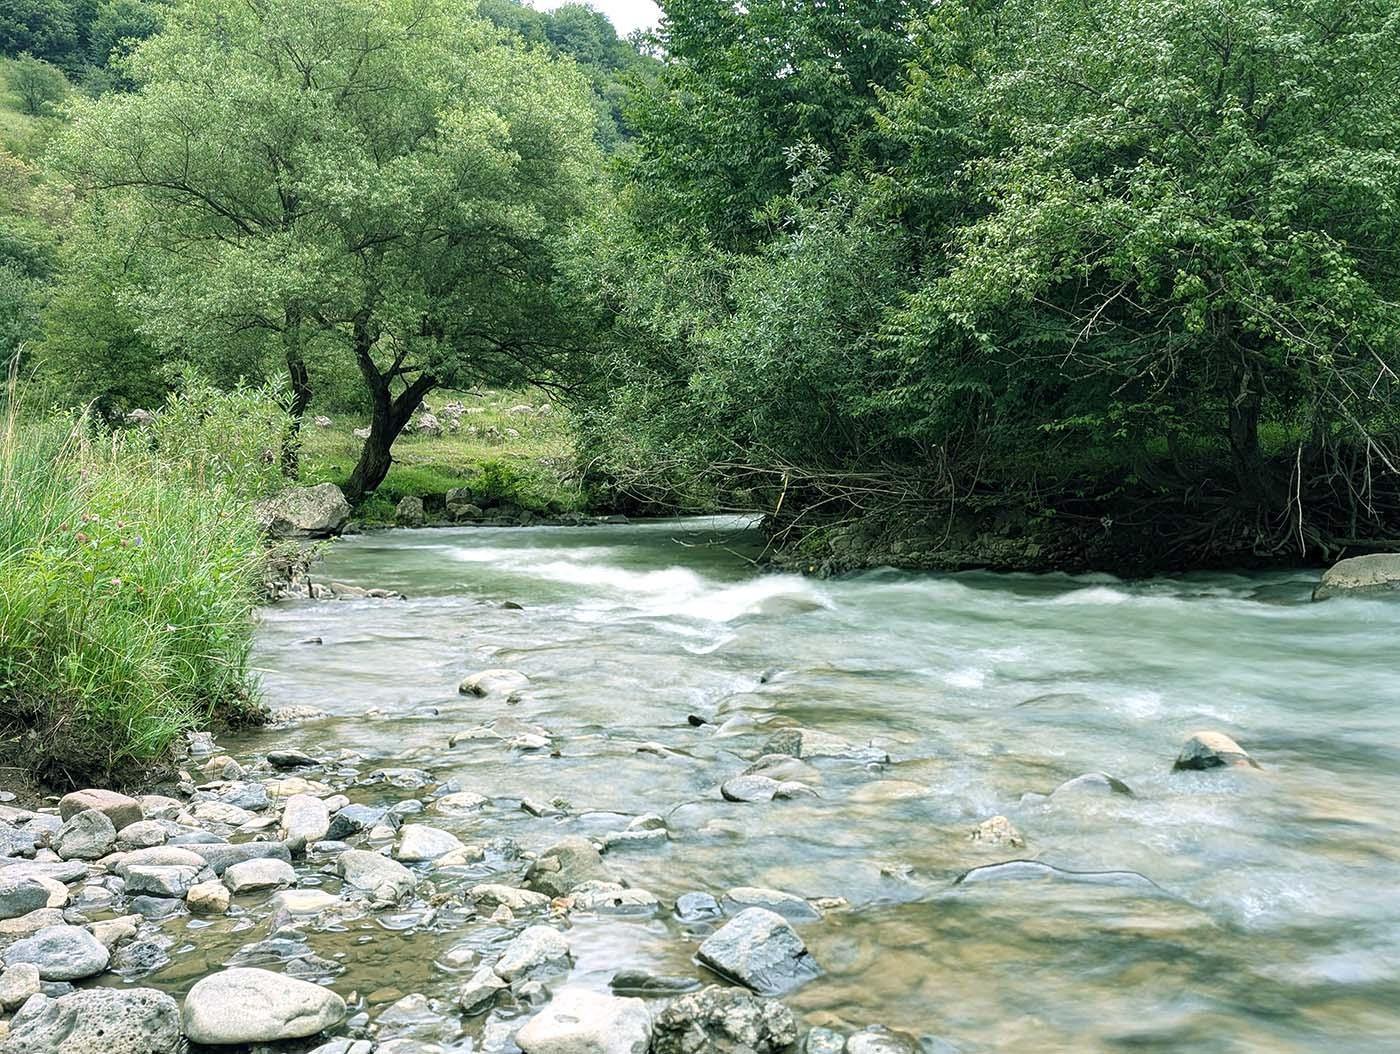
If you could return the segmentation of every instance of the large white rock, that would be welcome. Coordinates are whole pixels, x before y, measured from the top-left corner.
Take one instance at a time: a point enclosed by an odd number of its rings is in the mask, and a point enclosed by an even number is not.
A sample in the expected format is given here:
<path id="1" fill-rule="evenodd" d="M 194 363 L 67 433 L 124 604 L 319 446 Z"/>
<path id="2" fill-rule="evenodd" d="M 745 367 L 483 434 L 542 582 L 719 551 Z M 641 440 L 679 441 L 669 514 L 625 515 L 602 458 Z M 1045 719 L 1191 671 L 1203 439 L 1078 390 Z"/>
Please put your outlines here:
<path id="1" fill-rule="evenodd" d="M 223 881 L 231 893 L 235 894 L 287 887 L 296 884 L 297 874 L 290 864 L 280 860 L 266 858 L 243 861 L 231 865 L 224 871 Z"/>
<path id="2" fill-rule="evenodd" d="M 333 991 L 305 981 L 260 969 L 239 967 L 213 974 L 197 981 L 186 997 L 182 1013 L 184 1031 L 191 1042 L 214 1045 L 270 1042 L 312 1036 L 341 1022 L 347 1010 L 343 999 Z"/>
<path id="3" fill-rule="evenodd" d="M 1313 600 L 1320 600 L 1339 595 L 1367 595 L 1400 592 L 1400 554 L 1372 554 L 1342 560 L 1326 571 L 1313 594 Z"/>
<path id="4" fill-rule="evenodd" d="M 350 516 L 351 508 L 339 487 L 330 482 L 310 487 L 289 489 L 274 497 L 258 503 L 256 513 L 259 523 L 268 534 L 277 538 L 304 537 L 325 537 L 339 533 Z"/>
<path id="5" fill-rule="evenodd" d="M 320 798 L 310 794 L 294 794 L 286 800 L 279 835 L 294 850 L 302 850 L 306 845 L 325 839 L 330 828 L 330 816 L 328 808 Z"/>
<path id="6" fill-rule="evenodd" d="M 400 834 L 400 841 L 394 852 L 395 859 L 406 862 L 417 862 L 432 861 L 464 848 L 463 843 L 449 832 L 424 824 L 413 824 L 402 827 Z"/>
<path id="7" fill-rule="evenodd" d="M 652 1030 L 651 1018 L 642 999 L 623 998 L 576 987 L 567 987 L 559 990 L 549 1004 L 516 1034 L 515 1043 L 527 1054 L 644 1054 L 649 1044 Z"/>

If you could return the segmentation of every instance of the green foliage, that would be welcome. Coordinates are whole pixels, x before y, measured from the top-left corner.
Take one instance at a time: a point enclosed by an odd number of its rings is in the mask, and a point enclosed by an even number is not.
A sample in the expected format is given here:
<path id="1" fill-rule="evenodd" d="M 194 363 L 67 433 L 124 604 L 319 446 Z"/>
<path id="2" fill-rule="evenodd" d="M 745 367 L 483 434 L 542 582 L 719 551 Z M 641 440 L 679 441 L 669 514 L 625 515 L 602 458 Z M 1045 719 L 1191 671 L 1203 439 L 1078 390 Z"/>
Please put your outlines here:
<path id="1" fill-rule="evenodd" d="M 203 388 L 195 412 L 171 406 L 172 417 L 154 430 L 171 441 L 152 447 L 145 432 L 107 433 L 87 419 L 36 421 L 21 418 L 12 387 L 0 439 L 0 717 L 9 732 L 31 730 L 26 760 L 37 774 L 58 784 L 127 778 L 162 758 L 176 737 L 218 715 L 240 712 L 251 696 L 248 662 L 261 542 L 250 501 L 263 483 L 257 461 L 225 462 L 213 473 L 186 451 L 229 451 L 229 430 L 252 431 L 246 411 L 271 404 L 267 394 L 235 393 L 223 399 Z"/>
<path id="2" fill-rule="evenodd" d="M 67 79 L 59 68 L 26 52 L 20 54 L 12 64 L 10 74 L 11 89 L 17 97 L 24 112 L 34 116 L 45 114 L 66 96 L 69 90 Z"/>

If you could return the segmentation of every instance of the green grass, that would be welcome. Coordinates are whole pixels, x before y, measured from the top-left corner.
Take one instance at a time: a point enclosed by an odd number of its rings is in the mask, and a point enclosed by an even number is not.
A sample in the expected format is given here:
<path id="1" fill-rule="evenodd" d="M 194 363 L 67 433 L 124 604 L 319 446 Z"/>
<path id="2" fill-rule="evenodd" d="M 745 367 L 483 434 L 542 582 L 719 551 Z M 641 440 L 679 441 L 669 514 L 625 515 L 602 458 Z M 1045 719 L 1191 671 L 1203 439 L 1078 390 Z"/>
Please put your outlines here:
<path id="1" fill-rule="evenodd" d="M 0 725 L 32 774 L 55 785 L 138 780 L 165 759 L 171 746 L 186 730 L 203 726 L 216 714 L 237 714 L 250 702 L 248 659 L 262 545 L 252 508 L 253 494 L 176 458 L 163 457 L 145 431 L 106 436 L 82 420 L 21 420 L 12 391 L 0 425 Z M 228 423 L 215 416 L 210 433 Z"/>
<path id="2" fill-rule="evenodd" d="M 549 413 L 510 413 L 515 406 L 539 406 L 549 399 L 532 391 L 469 393 L 437 391 L 428 400 L 434 410 L 456 399 L 469 407 L 462 416 L 460 430 L 437 436 L 417 435 L 410 428 L 393 444 L 394 465 L 376 493 L 357 510 L 357 518 L 368 524 L 392 523 L 395 504 L 404 496 L 431 497 L 462 486 L 473 489 L 482 505 L 509 503 L 539 513 L 581 510 L 586 500 L 572 474 L 574 467 L 573 439 L 566 414 L 554 406 Z M 304 484 L 346 481 L 358 457 L 362 442 L 351 433 L 369 421 L 347 415 L 329 415 L 334 422 L 330 429 L 308 423 L 303 433 L 301 479 Z M 501 439 L 493 442 L 491 430 Z"/>

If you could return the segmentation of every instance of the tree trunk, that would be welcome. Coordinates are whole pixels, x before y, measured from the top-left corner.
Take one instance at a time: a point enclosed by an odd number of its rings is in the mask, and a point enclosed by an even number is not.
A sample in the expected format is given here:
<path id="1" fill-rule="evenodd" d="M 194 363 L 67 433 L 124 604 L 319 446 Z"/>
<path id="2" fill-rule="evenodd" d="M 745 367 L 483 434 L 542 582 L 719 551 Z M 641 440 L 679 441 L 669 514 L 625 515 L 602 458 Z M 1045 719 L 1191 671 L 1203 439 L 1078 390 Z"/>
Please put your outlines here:
<path id="1" fill-rule="evenodd" d="M 422 375 L 396 397 L 391 397 L 388 379 L 376 374 L 370 385 L 373 405 L 370 435 L 366 439 L 359 459 L 345 487 L 345 495 L 352 507 L 357 506 L 381 484 L 392 464 L 391 449 L 394 441 L 406 426 L 423 398 L 436 386 L 436 379 L 430 375 Z"/>
<path id="2" fill-rule="evenodd" d="M 289 412 L 291 420 L 283 439 L 281 460 L 283 475 L 294 480 L 299 474 L 299 440 L 304 417 L 312 398 L 312 392 L 309 375 L 302 353 L 302 321 L 300 308 L 292 304 L 285 310 L 283 336 L 285 356 L 292 396 Z"/>
<path id="3" fill-rule="evenodd" d="M 1265 463 L 1259 444 L 1258 428 L 1262 409 L 1262 393 L 1252 372 L 1246 365 L 1236 369 L 1234 378 L 1236 391 L 1229 405 L 1228 430 L 1233 472 L 1241 495 L 1254 505 L 1267 504 L 1270 490 L 1266 476 Z"/>

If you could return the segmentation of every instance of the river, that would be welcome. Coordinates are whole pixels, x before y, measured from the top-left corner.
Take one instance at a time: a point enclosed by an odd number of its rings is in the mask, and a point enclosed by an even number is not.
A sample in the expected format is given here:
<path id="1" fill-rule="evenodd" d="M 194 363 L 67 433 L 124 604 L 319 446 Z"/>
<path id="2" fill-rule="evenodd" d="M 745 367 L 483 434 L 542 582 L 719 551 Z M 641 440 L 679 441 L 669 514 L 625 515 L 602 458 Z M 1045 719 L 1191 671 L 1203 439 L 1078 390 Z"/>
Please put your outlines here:
<path id="1" fill-rule="evenodd" d="M 1204 575 L 1127 584 L 1105 576 L 908 575 L 885 571 L 825 581 L 755 571 L 755 537 L 734 520 L 688 520 L 577 528 L 402 530 L 347 538 L 332 545 L 323 577 L 402 591 L 410 599 L 281 604 L 264 612 L 257 654 L 268 704 L 317 706 L 332 717 L 241 744 L 361 753 L 369 766 L 414 766 L 493 800 L 481 813 L 437 823 L 480 845 L 507 837 L 534 851 L 569 833 L 602 834 L 646 812 L 667 818 L 669 843 L 606 855 L 617 873 L 670 904 L 682 892 L 757 885 L 825 899 L 823 917 L 797 926 L 824 973 L 784 999 L 808 1023 L 856 1028 L 875 1022 L 919 1036 L 934 1051 L 1400 1051 L 1400 604 L 1354 598 L 1309 603 L 1314 574 Z M 436 964 L 459 941 L 491 947 L 510 934 L 496 923 L 410 910 L 321 935 L 315 950 L 340 964 L 337 991 L 358 990 L 370 1010 L 405 992 L 446 995 L 461 981 Z M 664 912 L 650 918 L 573 918 L 574 981 L 603 988 L 620 967 L 694 975 L 697 934 Z M 814 758 L 800 776 L 818 796 L 744 804 L 722 800 L 718 786 L 750 765 L 767 736 L 788 725 L 827 733 L 868 750 L 855 757 Z M 1025 857 L 1077 872 L 1136 871 L 1156 885 L 1040 880 L 954 884 L 968 868 Z M 1172 773 L 1183 740 L 1201 727 L 1231 733 L 1261 768 Z M 554 751 L 520 752 L 489 738 L 448 743 L 452 734 L 506 716 L 549 730 Z M 517 703 L 459 695 L 463 676 L 493 666 L 521 670 L 531 681 Z M 1040 796 L 1073 776 L 1101 770 L 1126 783 L 1135 794 Z M 977 822 L 1005 814 L 1027 839 L 1025 849 L 989 848 L 968 839 Z M 537 817 L 519 808 L 521 798 L 557 803 L 563 815 Z M 481 882 L 502 866 L 493 853 L 467 880 Z M 382 802 L 382 784 L 351 797 Z"/>

